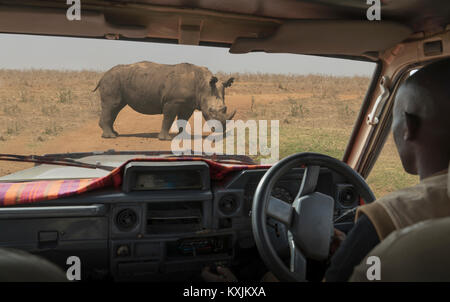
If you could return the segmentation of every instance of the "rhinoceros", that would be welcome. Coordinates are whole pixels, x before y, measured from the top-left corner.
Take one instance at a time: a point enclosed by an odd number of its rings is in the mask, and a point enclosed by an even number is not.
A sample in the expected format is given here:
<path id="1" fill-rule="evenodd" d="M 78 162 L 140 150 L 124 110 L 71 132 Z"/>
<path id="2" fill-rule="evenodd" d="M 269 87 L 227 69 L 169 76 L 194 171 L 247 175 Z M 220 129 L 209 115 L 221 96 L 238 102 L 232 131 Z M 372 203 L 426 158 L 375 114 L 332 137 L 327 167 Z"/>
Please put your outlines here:
<path id="1" fill-rule="evenodd" d="M 99 89 L 101 98 L 101 114 L 99 125 L 103 131 L 102 138 L 116 138 L 118 134 L 113 127 L 114 122 L 119 112 L 127 105 L 139 113 L 151 115 L 164 114 L 161 130 L 158 136 L 159 140 L 170 140 L 169 131 L 175 118 L 188 120 L 195 110 L 201 110 L 205 120 L 218 120 L 225 126 L 225 120 L 231 120 L 236 112 L 228 113 L 225 104 L 225 88 L 230 87 L 233 82 L 233 77 L 224 82 L 220 82 L 207 68 L 185 63 L 173 65 L 167 65 L 150 62 L 141 62 L 127 65 L 118 65 L 107 71 L 99 81 L 97 86 L 93 91 Z"/>

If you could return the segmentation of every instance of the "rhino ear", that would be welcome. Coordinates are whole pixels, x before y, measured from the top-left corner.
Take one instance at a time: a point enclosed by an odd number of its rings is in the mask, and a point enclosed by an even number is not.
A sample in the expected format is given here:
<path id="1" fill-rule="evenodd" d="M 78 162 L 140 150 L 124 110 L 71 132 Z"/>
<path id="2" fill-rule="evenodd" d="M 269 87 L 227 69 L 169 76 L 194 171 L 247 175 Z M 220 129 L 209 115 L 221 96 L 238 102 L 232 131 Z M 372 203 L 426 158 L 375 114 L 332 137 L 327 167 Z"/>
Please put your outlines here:
<path id="1" fill-rule="evenodd" d="M 232 77 L 228 79 L 223 85 L 225 88 L 228 87 L 230 87 L 234 81 L 234 78 Z"/>
<path id="2" fill-rule="evenodd" d="M 218 78 L 214 76 L 213 76 L 210 81 L 210 83 L 209 81 L 211 87 L 214 87 L 217 82 L 218 82 Z"/>

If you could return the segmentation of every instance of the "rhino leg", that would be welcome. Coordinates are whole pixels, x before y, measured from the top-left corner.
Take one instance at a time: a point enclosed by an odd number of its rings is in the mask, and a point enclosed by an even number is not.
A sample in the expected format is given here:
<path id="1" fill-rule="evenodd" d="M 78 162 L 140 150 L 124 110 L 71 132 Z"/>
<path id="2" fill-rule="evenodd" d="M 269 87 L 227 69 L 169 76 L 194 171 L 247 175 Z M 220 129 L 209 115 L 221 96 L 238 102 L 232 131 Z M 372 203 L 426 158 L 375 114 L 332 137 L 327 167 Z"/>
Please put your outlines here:
<path id="1" fill-rule="evenodd" d="M 163 116 L 164 114 L 161 130 L 158 136 L 159 140 L 171 140 L 171 138 L 169 134 L 169 131 L 173 123 L 175 118 L 177 115 L 179 106 L 176 104 L 165 104 L 163 108 Z"/>
<path id="2" fill-rule="evenodd" d="M 126 103 L 119 100 L 115 102 L 104 102 L 102 98 L 102 110 L 100 119 L 99 124 L 103 131 L 102 138 L 114 138 L 118 136 L 118 133 L 114 130 L 113 125 L 116 118 L 119 112 L 125 107 Z"/>
<path id="3" fill-rule="evenodd" d="M 181 110 L 178 114 L 177 118 L 179 119 L 177 120 L 184 120 L 188 121 L 192 115 L 194 111 L 193 109 L 188 109 L 186 110 Z M 179 129 L 179 134 L 180 132 L 181 134 L 182 130 L 183 130 L 181 126 Z"/>

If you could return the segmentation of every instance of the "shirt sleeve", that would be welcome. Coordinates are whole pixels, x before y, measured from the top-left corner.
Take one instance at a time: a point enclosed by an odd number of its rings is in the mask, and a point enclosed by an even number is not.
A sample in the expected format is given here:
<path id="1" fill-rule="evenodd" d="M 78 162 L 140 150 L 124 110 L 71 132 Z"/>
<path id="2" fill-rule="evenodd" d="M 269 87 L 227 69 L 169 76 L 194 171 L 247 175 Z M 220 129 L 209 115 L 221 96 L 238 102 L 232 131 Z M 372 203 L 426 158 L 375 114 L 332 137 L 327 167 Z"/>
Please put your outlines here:
<path id="1" fill-rule="evenodd" d="M 331 259 L 331 263 L 325 275 L 325 281 L 330 282 L 343 282 L 348 281 L 353 271 L 354 267 L 358 265 L 365 257 L 380 241 L 375 229 L 373 225 L 367 217 L 366 215 L 361 215 L 354 226 Z"/>

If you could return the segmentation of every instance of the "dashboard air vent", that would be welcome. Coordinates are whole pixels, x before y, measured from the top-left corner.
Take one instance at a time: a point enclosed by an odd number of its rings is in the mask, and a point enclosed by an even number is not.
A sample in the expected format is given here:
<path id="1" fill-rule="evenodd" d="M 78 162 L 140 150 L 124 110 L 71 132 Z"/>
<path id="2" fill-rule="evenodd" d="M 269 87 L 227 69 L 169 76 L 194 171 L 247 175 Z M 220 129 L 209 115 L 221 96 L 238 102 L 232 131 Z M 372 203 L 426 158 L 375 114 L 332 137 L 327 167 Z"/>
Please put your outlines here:
<path id="1" fill-rule="evenodd" d="M 122 231 L 128 231 L 132 229 L 136 226 L 138 219 L 137 213 L 133 210 L 128 208 L 122 210 L 117 213 L 115 221 L 117 228 Z"/>

